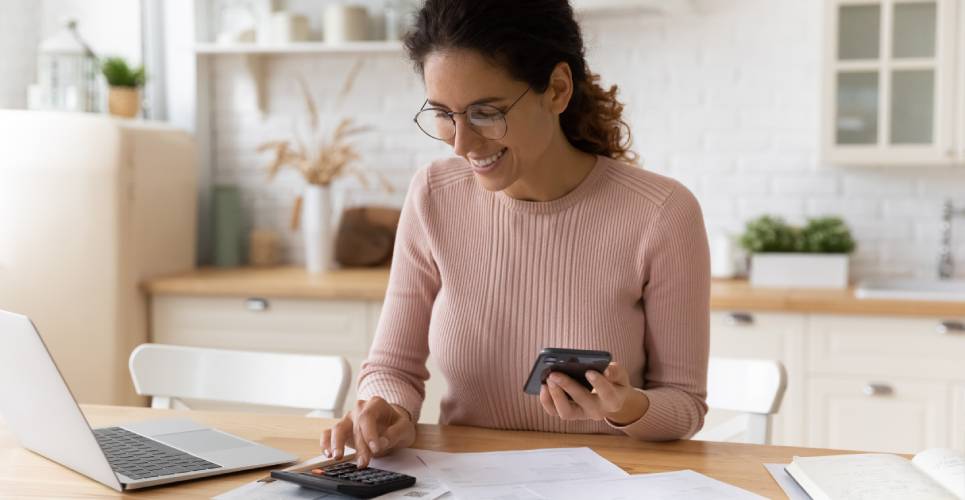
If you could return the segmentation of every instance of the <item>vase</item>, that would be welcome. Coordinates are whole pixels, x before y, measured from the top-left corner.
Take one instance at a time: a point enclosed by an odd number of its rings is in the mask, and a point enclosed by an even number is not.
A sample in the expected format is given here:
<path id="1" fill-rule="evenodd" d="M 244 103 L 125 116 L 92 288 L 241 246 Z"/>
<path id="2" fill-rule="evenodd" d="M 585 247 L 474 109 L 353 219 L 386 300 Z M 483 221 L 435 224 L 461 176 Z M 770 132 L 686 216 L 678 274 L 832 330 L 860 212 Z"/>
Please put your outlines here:
<path id="1" fill-rule="evenodd" d="M 109 91 L 108 102 L 109 111 L 111 115 L 126 118 L 132 118 L 137 116 L 140 110 L 140 92 L 138 88 L 130 87 L 116 87 L 112 86 Z"/>
<path id="2" fill-rule="evenodd" d="M 333 247 L 331 223 L 332 213 L 331 186 L 308 185 L 305 190 L 302 203 L 301 223 L 305 248 L 305 260 L 307 272 L 315 274 L 325 272 L 333 268 Z"/>

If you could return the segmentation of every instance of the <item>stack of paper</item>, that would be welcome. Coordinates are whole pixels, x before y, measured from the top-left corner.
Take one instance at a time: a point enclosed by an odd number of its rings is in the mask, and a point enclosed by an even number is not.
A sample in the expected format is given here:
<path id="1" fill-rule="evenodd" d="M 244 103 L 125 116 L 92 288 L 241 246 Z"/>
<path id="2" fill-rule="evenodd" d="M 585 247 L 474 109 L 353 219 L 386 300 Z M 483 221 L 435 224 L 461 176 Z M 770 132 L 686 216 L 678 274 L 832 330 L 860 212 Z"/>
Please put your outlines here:
<path id="1" fill-rule="evenodd" d="M 764 498 L 689 470 L 663 473 L 630 475 L 588 448 L 557 448 L 522 451 L 471 453 L 450 453 L 412 449 L 398 450 L 390 456 L 372 460 L 373 467 L 404 473 L 418 478 L 415 486 L 384 495 L 378 499 L 433 500 L 442 497 L 448 500 L 563 500 L 571 499 L 626 500 L 643 498 L 658 500 L 718 499 L 725 500 L 756 500 Z M 344 497 L 303 488 L 283 481 L 257 481 L 219 496 L 215 500 L 256 500 L 297 499 L 301 500 L 340 499 Z"/>

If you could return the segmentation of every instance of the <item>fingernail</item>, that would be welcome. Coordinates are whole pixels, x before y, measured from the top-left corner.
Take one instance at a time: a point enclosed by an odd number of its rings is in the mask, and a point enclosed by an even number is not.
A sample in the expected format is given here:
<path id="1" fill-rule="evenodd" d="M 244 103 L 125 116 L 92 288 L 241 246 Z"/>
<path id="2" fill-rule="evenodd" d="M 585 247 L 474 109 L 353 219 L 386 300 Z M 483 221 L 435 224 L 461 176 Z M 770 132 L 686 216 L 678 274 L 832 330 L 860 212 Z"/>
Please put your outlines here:
<path id="1" fill-rule="evenodd" d="M 598 372 L 590 370 L 591 371 L 587 371 L 586 376 L 589 380 L 594 381 L 595 379 L 596 381 L 599 376 Z"/>
<path id="2" fill-rule="evenodd" d="M 385 437 L 381 437 L 379 441 L 379 445 L 380 449 L 386 448 L 389 444 L 389 440 Z"/>
<path id="3" fill-rule="evenodd" d="M 323 450 L 323 453 L 327 458 L 331 458 L 332 454 L 331 453 L 328 449 L 324 449 L 326 450 Z"/>
<path id="4" fill-rule="evenodd" d="M 370 450 L 374 453 L 378 453 L 379 449 L 379 444 L 375 441 L 373 440 L 368 442 Z"/>

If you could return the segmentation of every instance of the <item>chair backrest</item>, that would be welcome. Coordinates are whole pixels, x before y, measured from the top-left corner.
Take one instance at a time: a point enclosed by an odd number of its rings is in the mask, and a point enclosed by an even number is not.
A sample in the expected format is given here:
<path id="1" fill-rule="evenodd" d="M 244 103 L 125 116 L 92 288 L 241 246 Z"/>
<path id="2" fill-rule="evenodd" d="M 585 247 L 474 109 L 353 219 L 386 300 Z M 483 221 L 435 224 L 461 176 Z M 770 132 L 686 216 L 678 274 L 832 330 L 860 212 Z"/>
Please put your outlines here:
<path id="1" fill-rule="evenodd" d="M 719 425 L 700 431 L 693 439 L 721 441 L 739 441 L 758 444 L 770 444 L 771 436 L 771 416 L 778 412 L 786 388 L 787 378 L 786 371 L 782 363 L 773 360 L 722 358 L 710 358 L 708 373 L 707 402 L 711 409 L 741 412 L 739 415 Z"/>
<path id="2" fill-rule="evenodd" d="M 157 344 L 142 344 L 132 351 L 129 361 L 129 367 L 137 394 L 152 397 L 152 408 L 169 408 L 185 400 L 197 400 L 311 410 L 310 415 L 336 418 L 340 417 L 345 397 L 351 378 L 351 368 L 345 359 L 339 356 L 331 356 L 241 351 Z"/>

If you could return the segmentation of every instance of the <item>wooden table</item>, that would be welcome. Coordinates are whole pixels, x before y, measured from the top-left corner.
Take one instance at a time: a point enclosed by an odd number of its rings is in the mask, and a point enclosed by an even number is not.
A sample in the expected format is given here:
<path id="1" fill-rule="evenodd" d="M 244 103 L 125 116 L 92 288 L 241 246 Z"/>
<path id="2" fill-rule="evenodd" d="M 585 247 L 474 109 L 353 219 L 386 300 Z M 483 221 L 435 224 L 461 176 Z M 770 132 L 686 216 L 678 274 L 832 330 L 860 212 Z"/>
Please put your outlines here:
<path id="1" fill-rule="evenodd" d="M 420 425 L 416 448 L 461 452 L 587 446 L 630 473 L 645 473 L 690 469 L 770 498 L 786 498 L 761 463 L 788 463 L 794 455 L 818 455 L 844 453 L 836 450 L 689 441 L 649 443 L 618 436 L 499 431 L 472 427 Z M 19 447 L 15 438 L 0 419 L 0 498 L 163 498 L 180 499 L 209 498 L 264 476 L 264 470 L 236 474 L 136 491 L 124 494 L 119 493 Z M 332 424 L 332 420 L 289 416 L 197 411 L 156 410 L 142 408 L 83 405 L 83 409 L 92 426 L 97 427 L 146 419 L 185 416 L 240 436 L 291 452 L 306 460 L 319 454 L 318 437 L 321 430 Z"/>

